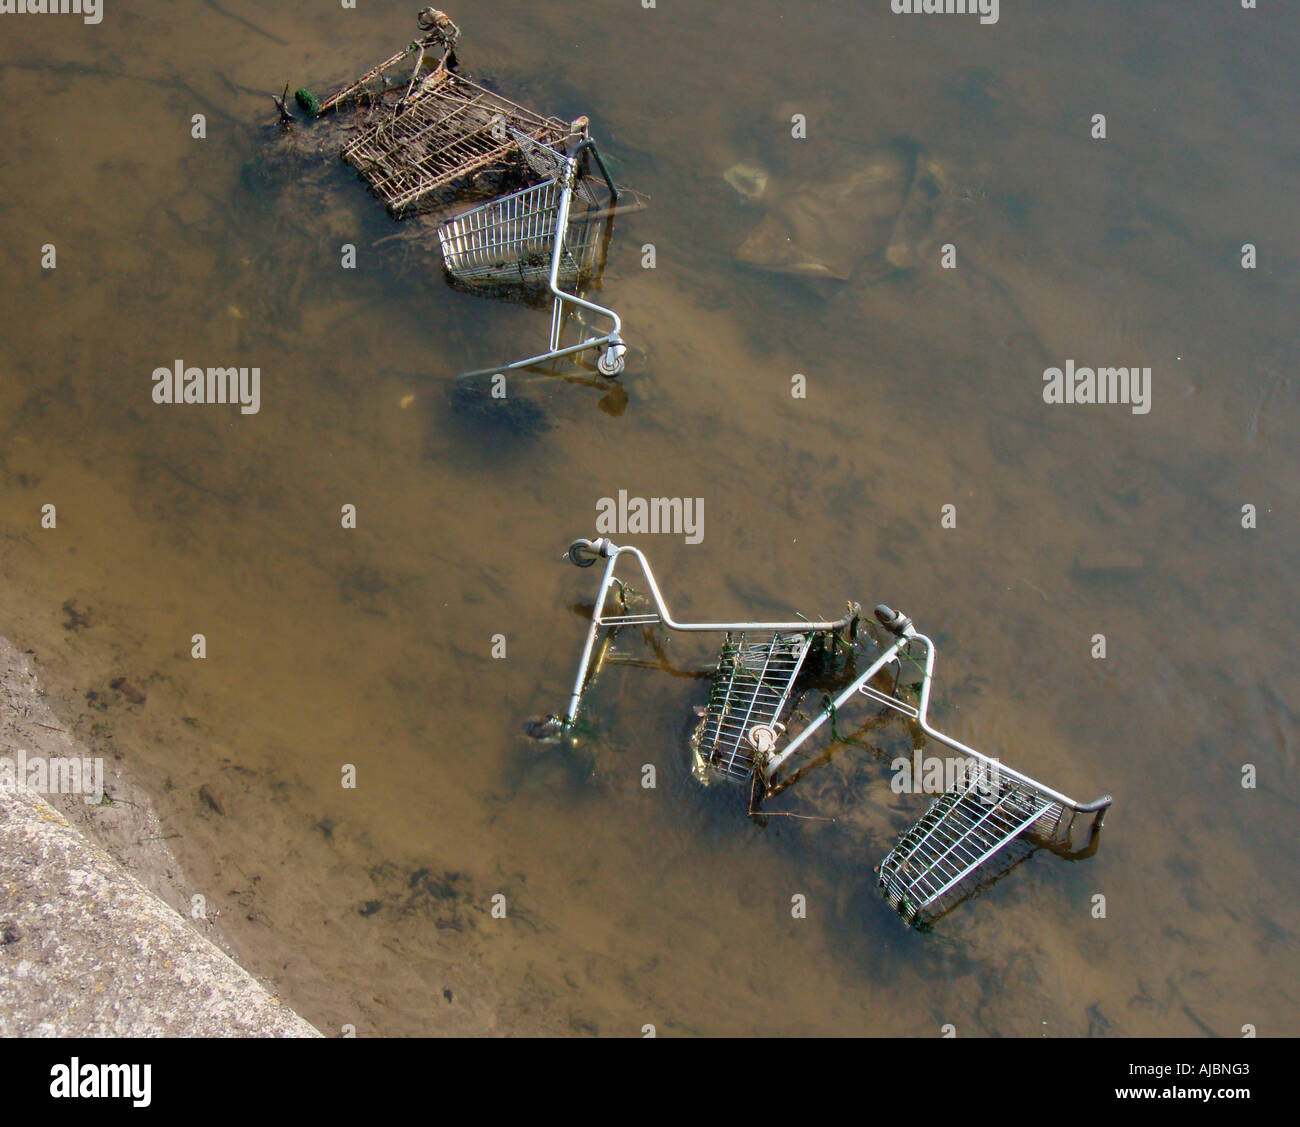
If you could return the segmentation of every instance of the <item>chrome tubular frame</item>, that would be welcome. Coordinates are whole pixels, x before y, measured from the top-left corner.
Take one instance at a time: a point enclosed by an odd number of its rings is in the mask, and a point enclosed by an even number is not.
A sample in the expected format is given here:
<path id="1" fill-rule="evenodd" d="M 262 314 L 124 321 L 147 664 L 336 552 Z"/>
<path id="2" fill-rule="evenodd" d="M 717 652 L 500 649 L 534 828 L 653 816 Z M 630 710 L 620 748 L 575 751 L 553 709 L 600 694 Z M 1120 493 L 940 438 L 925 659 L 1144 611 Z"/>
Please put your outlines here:
<path id="1" fill-rule="evenodd" d="M 577 716 L 598 632 L 605 627 L 612 628 L 661 624 L 671 630 L 687 632 L 715 632 L 764 631 L 805 633 L 837 630 L 848 626 L 855 616 L 847 614 L 839 620 L 816 622 L 803 620 L 787 622 L 717 622 L 681 623 L 672 617 L 646 558 L 638 548 L 617 545 L 605 538 L 575 541 L 568 553 L 570 560 L 579 566 L 589 566 L 599 558 L 606 561 L 572 693 L 563 723 L 571 725 Z M 608 615 L 604 613 L 606 599 L 611 587 L 618 581 L 615 574 L 619 558 L 629 555 L 640 567 L 654 608 L 654 612 Z"/>

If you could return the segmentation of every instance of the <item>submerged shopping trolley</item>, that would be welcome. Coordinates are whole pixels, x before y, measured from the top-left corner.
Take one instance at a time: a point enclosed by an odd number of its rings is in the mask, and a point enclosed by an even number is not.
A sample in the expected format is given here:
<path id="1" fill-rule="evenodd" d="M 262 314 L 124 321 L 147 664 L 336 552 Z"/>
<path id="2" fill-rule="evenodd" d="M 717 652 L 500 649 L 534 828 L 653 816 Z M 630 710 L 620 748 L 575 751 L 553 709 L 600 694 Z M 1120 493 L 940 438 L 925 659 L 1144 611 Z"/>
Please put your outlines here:
<path id="1" fill-rule="evenodd" d="M 588 133 L 587 119 L 576 120 L 563 148 L 551 147 L 511 128 L 510 132 L 538 183 L 447 219 L 438 227 L 445 268 L 453 279 L 467 286 L 536 288 L 545 284 L 553 299 L 548 351 L 470 375 L 524 368 L 590 350 L 599 350 L 597 368 L 604 376 L 618 376 L 624 369 L 626 347 L 621 338 L 621 320 L 616 312 L 582 297 L 576 290 L 602 266 L 612 217 L 621 195 Z M 567 315 L 579 309 L 608 321 L 608 331 L 585 337 L 581 342 L 563 347 L 561 339 Z"/>
<path id="2" fill-rule="evenodd" d="M 595 350 L 597 370 L 608 378 L 622 373 L 626 354 L 617 313 L 582 296 L 580 289 L 603 270 L 614 214 L 643 208 L 644 197 L 615 185 L 590 135 L 586 116 L 569 123 L 529 109 L 459 74 L 456 53 L 461 31 L 445 13 L 427 7 L 417 17 L 423 36 L 318 104 L 315 114 L 354 108 L 359 133 L 342 148 L 343 159 L 354 167 L 396 219 L 448 208 L 468 197 L 490 201 L 445 219 L 437 228 L 445 272 L 454 283 L 479 293 L 491 294 L 549 292 L 553 309 L 547 351 L 518 361 L 463 375 L 473 377 L 526 367 Z M 577 321 L 580 340 L 561 344 L 567 323 Z"/>
<path id="3" fill-rule="evenodd" d="M 870 641 L 856 603 L 837 621 L 683 623 L 673 620 L 648 563 L 641 551 L 603 539 L 574 541 L 567 557 L 581 568 L 606 560 L 567 711 L 549 719 L 549 731 L 563 731 L 574 726 L 593 672 L 599 666 L 598 639 L 628 627 L 663 626 L 666 630 L 721 633 L 723 641 L 703 716 L 691 740 L 695 774 L 704 782 L 715 776 L 749 782 L 755 792 L 771 797 L 793 783 L 809 765 L 811 743 L 855 697 L 901 714 L 926 736 L 963 756 L 968 767 L 900 838 L 878 867 L 877 887 L 908 923 L 931 923 L 1024 855 L 1016 847 L 1044 845 L 1067 856 L 1082 857 L 1093 853 L 1111 796 L 1081 803 L 936 730 L 927 718 L 935 659 L 934 642 L 916 631 L 910 618 L 883 605 L 874 609 L 884 640 Z M 863 650 L 867 665 L 797 733 L 787 739 L 800 693 L 800 676 L 813 649 L 840 641 Z M 638 563 L 647 587 L 649 610 L 632 609 L 616 566 L 623 555 Z M 921 673 L 916 703 L 907 700 L 901 686 L 904 665 Z M 1087 842 L 1074 852 L 1070 833 L 1078 816 L 1090 818 Z"/>

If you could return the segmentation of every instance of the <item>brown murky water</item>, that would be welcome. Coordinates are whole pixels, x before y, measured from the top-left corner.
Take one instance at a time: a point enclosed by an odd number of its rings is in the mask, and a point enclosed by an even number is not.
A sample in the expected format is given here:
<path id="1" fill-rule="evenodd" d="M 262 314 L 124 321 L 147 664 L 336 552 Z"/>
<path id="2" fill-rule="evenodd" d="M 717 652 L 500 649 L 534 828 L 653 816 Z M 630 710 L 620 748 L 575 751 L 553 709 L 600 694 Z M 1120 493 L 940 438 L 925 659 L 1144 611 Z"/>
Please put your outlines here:
<path id="1" fill-rule="evenodd" d="M 620 222 L 602 293 L 623 313 L 632 345 L 625 399 L 550 379 L 533 386 L 552 426 L 531 438 L 479 431 L 447 407 L 451 377 L 540 342 L 545 314 L 453 293 L 437 270 L 376 243 L 397 229 L 346 168 L 328 166 L 321 191 L 267 190 L 246 176 L 283 81 L 325 89 L 407 41 L 415 4 L 106 3 L 104 22 L 1 16 L 0 275 L 0 629 L 35 651 L 69 721 L 154 783 L 178 853 L 245 959 L 322 1029 L 363 1032 L 833 1033 L 1014 1035 L 1296 1033 L 1296 809 L 1296 375 L 1298 12 L 1206 3 L 1005 5 L 994 28 L 959 17 L 897 17 L 882 3 L 565 3 L 492 2 L 460 13 L 466 67 L 558 115 L 589 111 L 602 144 L 653 206 Z M 559 561 L 570 538 L 593 533 L 596 501 L 618 493 L 705 498 L 705 541 L 643 537 L 680 618 L 836 613 L 847 597 L 902 606 L 940 643 L 937 695 L 955 735 L 1075 794 L 1116 796 L 1098 855 L 1073 865 L 1041 852 L 925 935 L 906 930 L 873 893 L 871 869 L 917 806 L 891 795 L 883 768 L 842 755 L 798 808 L 852 814 L 835 823 L 747 821 L 740 794 L 690 784 L 684 739 L 701 684 L 639 669 L 610 669 L 593 700 L 596 734 L 577 755 L 525 741 L 523 720 L 564 704 L 596 576 Z M 742 266 L 735 252 L 764 214 L 722 182 L 734 162 L 757 161 L 788 184 L 828 184 L 901 137 L 939 162 L 962 202 L 950 216 L 960 263 L 819 283 Z M 261 366 L 261 413 L 153 404 L 150 372 L 175 362 Z M 1043 404 L 1042 369 L 1065 361 L 1153 367 L 1152 411 Z M 107 686 L 124 674 L 147 691 L 135 705 Z M 359 246 L 359 270 L 339 270 L 340 243 Z M 1260 269 L 1240 269 L 1244 242 L 1259 244 Z M 641 764 L 659 765 L 658 790 L 639 788 Z M 208 140 L 190 139 L 191 114 L 207 114 Z M 1108 114 L 1109 140 L 1088 136 L 1096 112 Z M 358 506 L 358 530 L 340 530 L 343 503 Z M 57 270 L 38 269 L 44 243 L 57 245 Z M 641 244 L 656 244 L 658 269 L 640 269 Z M 38 526 L 45 503 L 58 505 L 57 531 Z M 789 396 L 794 372 L 808 376 L 807 400 Z M 1107 660 L 1089 657 L 1093 634 L 1108 636 Z M 807 115 L 808 139 L 790 138 L 793 113 Z M 791 919 L 792 894 L 808 897 L 808 919 Z M 684 667 L 711 656 L 683 645 Z"/>

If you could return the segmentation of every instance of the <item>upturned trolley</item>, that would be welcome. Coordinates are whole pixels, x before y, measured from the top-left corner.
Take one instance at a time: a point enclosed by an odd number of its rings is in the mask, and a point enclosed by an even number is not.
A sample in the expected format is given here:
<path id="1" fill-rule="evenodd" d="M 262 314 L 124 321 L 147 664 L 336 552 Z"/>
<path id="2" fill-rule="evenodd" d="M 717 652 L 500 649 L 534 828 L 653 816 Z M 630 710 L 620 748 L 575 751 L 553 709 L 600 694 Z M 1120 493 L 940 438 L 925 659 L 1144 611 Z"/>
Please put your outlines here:
<path id="1" fill-rule="evenodd" d="M 935 644 L 907 616 L 882 604 L 874 608 L 883 641 L 871 641 L 856 603 L 840 619 L 823 621 L 683 623 L 672 618 L 646 557 L 637 549 L 602 539 L 573 541 L 567 558 L 582 568 L 605 562 L 568 706 L 563 716 L 549 718 L 550 731 L 561 732 L 575 725 L 601 651 L 613 633 L 628 627 L 660 626 L 670 631 L 722 634 L 722 642 L 703 716 L 690 742 L 695 773 L 703 782 L 715 777 L 747 782 L 760 794 L 772 797 L 799 779 L 812 741 L 851 700 L 860 699 L 902 715 L 926 737 L 962 756 L 969 766 L 900 837 L 877 868 L 877 885 L 887 902 L 910 924 L 930 924 L 1017 860 L 1029 849 L 1042 845 L 1067 856 L 1082 857 L 1094 852 L 1111 796 L 1081 802 L 1022 773 L 934 728 L 928 716 L 935 661 Z M 800 690 L 800 676 L 810 652 L 834 639 L 860 648 L 866 666 L 795 735 L 788 733 Z M 631 610 L 617 564 L 625 557 L 639 566 L 646 586 L 648 610 Z M 921 674 L 917 699 L 910 702 L 900 687 L 904 666 Z M 1071 831 L 1079 817 L 1088 822 L 1087 843 L 1074 850 Z"/>

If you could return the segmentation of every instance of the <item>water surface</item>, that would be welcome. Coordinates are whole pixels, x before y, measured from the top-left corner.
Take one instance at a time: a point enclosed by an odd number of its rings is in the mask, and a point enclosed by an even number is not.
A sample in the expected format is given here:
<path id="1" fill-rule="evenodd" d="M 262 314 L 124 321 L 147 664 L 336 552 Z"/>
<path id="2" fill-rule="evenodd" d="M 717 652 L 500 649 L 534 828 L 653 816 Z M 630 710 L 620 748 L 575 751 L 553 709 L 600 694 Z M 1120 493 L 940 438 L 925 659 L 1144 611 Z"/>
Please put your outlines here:
<path id="1" fill-rule="evenodd" d="M 889 1034 L 1213 1034 L 1294 1033 L 1296 725 L 1295 373 L 1297 14 L 1202 3 L 1003 5 L 1000 22 L 896 17 L 881 3 L 565 4 L 501 0 L 459 12 L 466 69 L 560 116 L 590 113 L 597 138 L 653 206 L 620 221 L 601 293 L 623 313 L 633 349 L 622 396 L 550 379 L 530 386 L 551 426 L 533 437 L 475 429 L 447 406 L 452 378 L 543 341 L 545 313 L 452 292 L 431 260 L 380 240 L 400 231 L 343 165 L 273 190 L 248 177 L 283 82 L 324 90 L 385 56 L 413 35 L 412 5 L 107 2 L 103 24 L 8 17 L 0 45 L 7 142 L 0 157 L 1 624 L 44 668 L 63 714 L 97 747 L 153 781 L 179 856 L 247 962 L 321 1029 L 401 1034 L 476 1031 Z M 871 869 L 920 805 L 892 796 L 882 767 L 846 753 L 788 807 L 841 820 L 749 822 L 740 793 L 690 783 L 684 742 L 703 683 L 636 668 L 610 668 L 592 699 L 594 733 L 576 754 L 527 742 L 522 723 L 565 702 L 596 577 L 560 562 L 570 538 L 592 534 L 598 499 L 628 493 L 705 498 L 705 540 L 642 537 L 679 618 L 836 615 L 847 598 L 901 606 L 940 643 L 937 694 L 954 735 L 1079 796 L 1116 795 L 1099 853 L 1075 865 L 1041 852 L 926 935 L 908 931 L 874 894 Z M 758 161 L 788 183 L 825 183 L 900 140 L 935 158 L 972 200 L 954 236 L 961 262 L 827 284 L 761 272 L 738 262 L 736 250 L 763 215 L 721 179 L 736 161 Z M 149 373 L 175 361 L 261 366 L 262 411 L 155 406 Z M 1045 406 L 1041 371 L 1063 361 L 1153 367 L 1153 410 Z M 122 674 L 148 687 L 138 707 L 105 690 Z M 707 668 L 708 648 L 673 641 L 674 664 Z M 358 245 L 359 270 L 338 268 L 342 243 Z M 1239 268 L 1244 242 L 1259 244 L 1260 269 Z M 57 270 L 38 270 L 45 242 L 58 246 Z M 44 503 L 58 505 L 57 531 L 39 529 Z M 357 505 L 357 530 L 340 529 L 341 505 Z M 1105 143 L 1088 135 L 1097 112 L 1109 116 Z M 207 140 L 190 138 L 193 113 L 207 114 Z M 808 376 L 808 399 L 790 398 L 794 372 Z M 658 766 L 659 788 L 639 787 L 643 764 Z M 221 797 L 222 816 L 197 799 L 203 785 Z"/>

